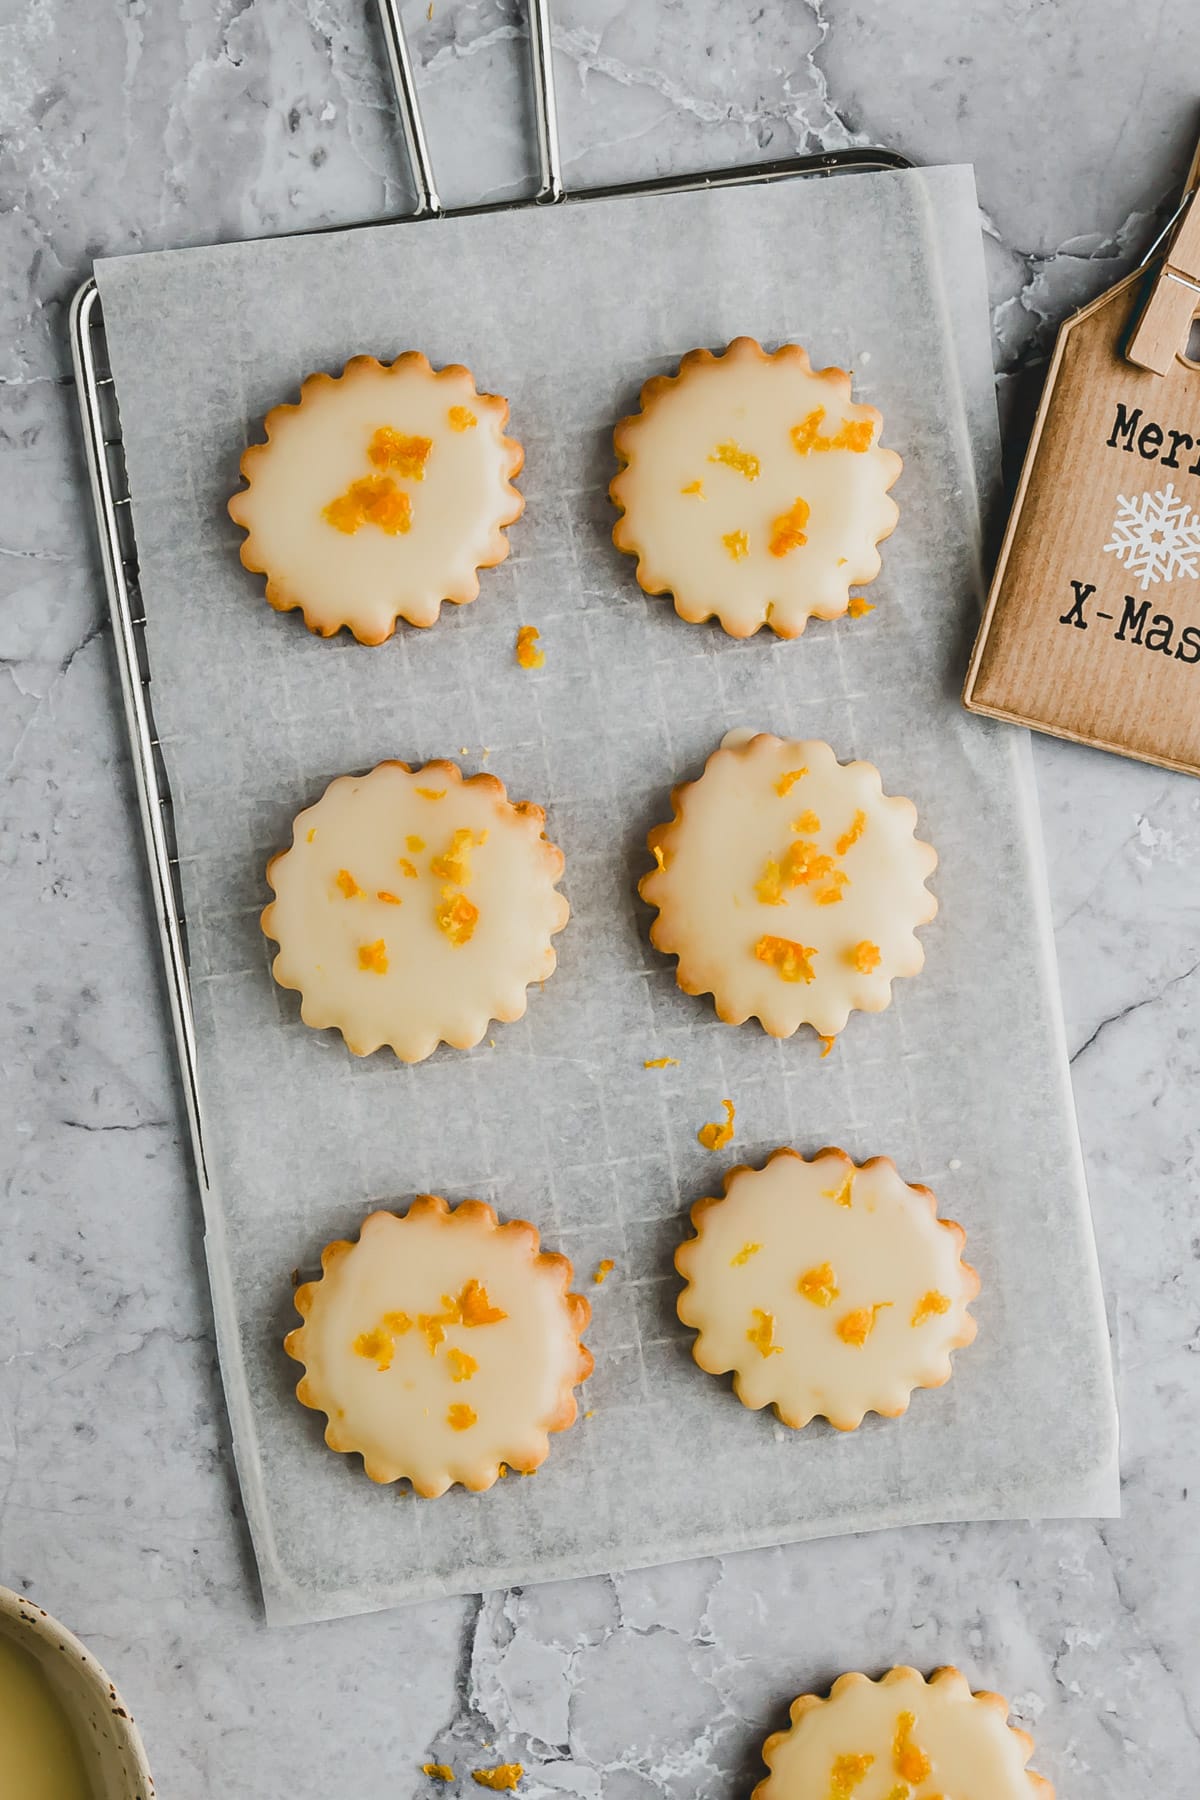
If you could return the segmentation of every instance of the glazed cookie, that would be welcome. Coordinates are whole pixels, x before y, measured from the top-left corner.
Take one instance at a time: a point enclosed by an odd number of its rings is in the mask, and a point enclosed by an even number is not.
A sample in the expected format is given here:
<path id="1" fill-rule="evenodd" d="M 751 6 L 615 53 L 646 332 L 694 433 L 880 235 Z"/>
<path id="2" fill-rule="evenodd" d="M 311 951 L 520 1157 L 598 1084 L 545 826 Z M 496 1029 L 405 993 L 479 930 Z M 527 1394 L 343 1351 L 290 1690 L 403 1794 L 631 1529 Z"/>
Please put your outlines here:
<path id="1" fill-rule="evenodd" d="M 807 1694 L 792 1703 L 789 1729 L 767 1738 L 762 1755 L 770 1773 L 754 1788 L 754 1800 L 968 1800 L 1054 1800 L 1052 1784 L 1026 1767 L 1035 1745 L 1026 1733 L 1008 1724 L 1008 1701 L 991 1692 L 972 1692 L 964 1676 L 955 1668 L 938 1669 L 928 1682 L 914 1668 L 896 1667 L 876 1682 L 859 1673 L 845 1674 L 835 1682 L 827 1698 Z"/>
<path id="2" fill-rule="evenodd" d="M 578 1413 L 573 1388 L 590 1374 L 594 1361 L 579 1339 L 590 1318 L 589 1302 L 568 1290 L 574 1270 L 565 1256 L 540 1252 L 537 1229 L 525 1220 L 499 1224 L 493 1208 L 471 1199 L 452 1208 L 440 1197 L 424 1194 L 402 1215 L 380 1210 L 367 1217 L 357 1242 L 335 1241 L 322 1252 L 322 1277 L 295 1290 L 295 1305 L 305 1321 L 285 1339 L 285 1350 L 306 1369 L 296 1391 L 302 1405 L 327 1414 L 326 1443 L 336 1451 L 362 1454 L 366 1475 L 382 1484 L 408 1477 L 418 1495 L 435 1498 L 456 1482 L 476 1491 L 491 1487 L 505 1467 L 530 1474 L 549 1454 L 548 1434 L 569 1428 Z"/>
<path id="3" fill-rule="evenodd" d="M 341 776 L 294 821 L 292 846 L 270 859 L 265 876 L 276 897 L 262 912 L 262 931 L 280 946 L 272 968 L 278 985 L 301 993 L 301 1019 L 313 1028 L 337 1028 L 355 1055 L 367 1055 L 387 1044 L 403 1062 L 420 1062 L 443 1041 L 460 1050 L 479 1043 L 491 1020 L 512 1021 L 525 1015 L 528 985 L 549 978 L 557 963 L 551 939 L 568 922 L 569 904 L 555 888 L 565 866 L 561 851 L 543 835 L 544 811 L 526 802 L 510 803 L 502 783 L 492 774 L 464 778 L 456 765 L 439 760 L 414 771 L 402 762 L 385 762 L 364 776 Z"/>
<path id="4" fill-rule="evenodd" d="M 882 416 L 872 407 L 851 402 L 851 375 L 836 367 L 813 371 L 806 351 L 791 343 L 768 355 L 755 340 L 742 336 L 719 355 L 697 349 L 683 358 L 676 376 L 656 376 L 641 389 L 640 411 L 617 424 L 613 442 L 622 466 L 609 487 L 622 516 L 613 530 L 617 548 L 638 557 L 637 581 L 648 594 L 672 593 L 676 612 L 691 623 L 715 617 L 730 636 L 747 638 L 766 624 L 781 638 L 801 635 L 810 616 L 829 620 L 847 612 L 850 586 L 872 581 L 882 565 L 876 545 L 893 531 L 899 511 L 887 493 L 902 469 L 900 456 L 878 445 Z"/>
<path id="5" fill-rule="evenodd" d="M 244 566 L 267 577 L 266 598 L 277 611 L 300 610 L 310 631 L 329 637 L 345 625 L 364 644 L 379 645 L 393 634 L 398 617 L 420 627 L 434 624 L 443 602 L 467 603 L 479 594 L 478 568 L 499 564 L 510 552 L 504 528 L 520 516 L 525 502 L 511 480 L 522 469 L 523 448 L 504 433 L 509 403 L 498 396 L 478 393 L 469 370 L 456 364 L 435 371 L 423 355 L 410 351 L 388 366 L 367 355 L 353 358 L 338 377 L 314 373 L 301 386 L 299 404 L 279 405 L 266 416 L 266 443 L 246 449 L 240 464 L 247 486 L 229 499 L 229 514 L 248 534 L 239 551 Z"/>
<path id="6" fill-rule="evenodd" d="M 714 1376 L 733 1372 L 736 1396 L 751 1410 L 771 1404 L 784 1424 L 800 1429 L 820 1415 L 841 1431 L 856 1430 L 867 1411 L 895 1417 L 907 1409 L 913 1389 L 939 1387 L 951 1378 L 951 1351 L 972 1342 L 977 1329 L 968 1307 L 980 1288 L 977 1274 L 960 1258 L 966 1235 L 958 1225 L 938 1218 L 934 1196 L 926 1187 L 905 1184 L 890 1159 L 877 1156 L 859 1167 L 841 1150 L 825 1149 L 809 1162 L 789 1149 L 779 1149 L 761 1170 L 741 1165 L 726 1176 L 723 1196 L 699 1200 L 690 1214 L 697 1235 L 679 1246 L 674 1261 L 686 1284 L 676 1304 L 681 1321 L 698 1332 L 692 1351 L 698 1366 Z"/>
<path id="7" fill-rule="evenodd" d="M 892 980 L 919 972 L 925 956 L 914 930 L 934 917 L 938 903 L 924 886 L 938 859 L 932 848 L 913 837 L 916 812 L 910 800 L 884 795 L 878 771 L 865 761 L 840 765 L 827 743 L 732 734 L 707 761 L 702 777 L 672 791 L 673 819 L 648 835 L 656 867 L 642 879 L 638 891 L 659 912 L 649 931 L 654 947 L 678 957 L 677 982 L 689 994 L 712 993 L 720 1019 L 735 1025 L 755 1016 L 770 1035 L 786 1038 L 806 1022 L 827 1038 L 841 1031 L 851 1010 L 880 1011 L 890 1003 Z"/>

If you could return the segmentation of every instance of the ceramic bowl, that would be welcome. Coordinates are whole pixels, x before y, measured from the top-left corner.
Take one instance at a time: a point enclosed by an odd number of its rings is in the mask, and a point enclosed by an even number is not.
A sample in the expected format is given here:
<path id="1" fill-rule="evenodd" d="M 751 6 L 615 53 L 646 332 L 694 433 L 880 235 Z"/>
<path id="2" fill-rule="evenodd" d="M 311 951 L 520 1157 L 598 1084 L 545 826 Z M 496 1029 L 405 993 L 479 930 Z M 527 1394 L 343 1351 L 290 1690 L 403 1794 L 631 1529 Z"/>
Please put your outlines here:
<path id="1" fill-rule="evenodd" d="M 100 1664 L 72 1633 L 27 1597 L 0 1586 L 0 1635 L 22 1647 L 43 1669 L 75 1733 L 96 1800 L 154 1800 L 154 1787 L 140 1735 L 119 1693 Z"/>

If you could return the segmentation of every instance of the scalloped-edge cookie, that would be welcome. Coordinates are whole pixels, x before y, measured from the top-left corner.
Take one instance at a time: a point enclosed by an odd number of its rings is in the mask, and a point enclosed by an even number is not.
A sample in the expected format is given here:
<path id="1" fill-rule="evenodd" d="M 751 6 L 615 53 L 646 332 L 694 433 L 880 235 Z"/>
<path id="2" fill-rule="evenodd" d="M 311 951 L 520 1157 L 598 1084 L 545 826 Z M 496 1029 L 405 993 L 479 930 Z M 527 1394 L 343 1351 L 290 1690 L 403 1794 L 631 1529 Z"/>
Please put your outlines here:
<path id="1" fill-rule="evenodd" d="M 262 912 L 262 930 L 279 945 L 271 970 L 279 986 L 301 993 L 301 1018 L 309 1027 L 338 1029 L 352 1053 L 365 1057 L 387 1044 L 403 1062 L 421 1062 L 443 1042 L 461 1050 L 479 1043 L 492 1020 L 511 1022 L 525 1015 L 529 984 L 546 981 L 557 965 L 551 939 L 568 922 L 569 903 L 556 888 L 564 869 L 563 853 L 544 836 L 545 811 L 529 802 L 511 803 L 499 778 L 483 773 L 465 778 L 455 763 L 439 760 L 415 769 L 400 761 L 383 762 L 367 774 L 339 776 L 294 822 L 292 845 L 269 860 L 265 876 L 276 897 Z"/>
<path id="2" fill-rule="evenodd" d="M 901 473 L 901 457 L 877 443 L 883 419 L 875 408 L 851 401 L 851 375 L 838 368 L 813 369 L 806 351 L 790 343 L 769 354 L 752 338 L 738 337 L 718 356 L 703 348 L 685 355 L 675 376 L 655 376 L 641 388 L 640 411 L 621 420 L 614 431 L 614 447 L 622 466 L 610 484 L 610 496 L 622 513 L 612 533 L 618 548 L 637 557 L 637 581 L 648 595 L 671 593 L 678 616 L 692 623 L 715 617 L 731 636 L 745 639 L 767 624 L 780 638 L 798 637 L 811 617 L 831 619 L 847 612 L 851 587 L 870 582 L 882 567 L 877 544 L 891 533 L 900 514 L 888 491 Z"/>
<path id="3" fill-rule="evenodd" d="M 511 482 L 523 466 L 523 448 L 505 433 L 509 402 L 477 391 L 471 371 L 457 364 L 435 370 L 419 352 L 407 352 L 388 366 L 365 354 L 351 359 L 340 375 L 312 374 L 301 385 L 299 403 L 277 405 L 265 418 L 266 443 L 248 447 L 239 465 L 247 485 L 227 502 L 231 518 L 248 533 L 239 550 L 245 568 L 266 576 L 266 599 L 278 611 L 300 610 L 310 631 L 327 638 L 346 626 L 362 644 L 378 645 L 393 635 L 398 618 L 423 628 L 437 621 L 442 603 L 465 604 L 479 595 L 478 570 L 502 562 L 510 551 L 505 529 L 521 515 L 525 501 Z"/>
<path id="4" fill-rule="evenodd" d="M 574 1269 L 566 1256 L 541 1251 L 538 1230 L 525 1220 L 500 1223 L 492 1207 L 473 1199 L 451 1206 L 439 1196 L 421 1195 L 402 1214 L 378 1210 L 366 1218 L 356 1241 L 334 1241 L 321 1253 L 322 1277 L 297 1288 L 293 1299 L 304 1321 L 285 1338 L 285 1350 L 306 1370 L 295 1392 L 303 1405 L 327 1415 L 325 1442 L 337 1452 L 361 1454 L 366 1475 L 379 1484 L 407 1478 L 421 1497 L 436 1498 L 456 1483 L 475 1491 L 491 1488 L 505 1467 L 531 1474 L 549 1455 L 549 1435 L 567 1429 L 578 1416 L 574 1388 L 591 1374 L 594 1359 L 580 1340 L 591 1314 L 587 1299 L 569 1291 Z"/>
<path id="5" fill-rule="evenodd" d="M 844 1151 L 827 1147 L 810 1160 L 781 1147 L 760 1170 L 744 1164 L 726 1174 L 722 1196 L 700 1199 L 690 1211 L 695 1236 L 677 1247 L 675 1263 L 686 1284 L 676 1303 L 680 1320 L 697 1332 L 692 1352 L 699 1367 L 714 1376 L 733 1372 L 736 1397 L 752 1411 L 771 1404 L 782 1423 L 797 1429 L 822 1416 L 842 1432 L 856 1429 L 868 1411 L 893 1418 L 905 1412 L 914 1389 L 940 1387 L 952 1376 L 951 1352 L 974 1341 L 977 1326 L 967 1309 L 979 1290 L 979 1276 L 962 1258 L 963 1228 L 938 1216 L 935 1197 L 927 1187 L 905 1183 L 890 1158 L 876 1156 L 858 1167 Z"/>
<path id="6" fill-rule="evenodd" d="M 654 947 L 678 958 L 676 979 L 689 995 L 712 994 L 719 1018 L 734 1025 L 754 1016 L 771 1036 L 788 1037 L 806 1022 L 826 1039 L 842 1031 L 852 1010 L 882 1011 L 891 1001 L 893 979 L 918 973 L 925 957 L 914 930 L 934 917 L 938 904 L 924 884 L 938 862 L 935 850 L 914 837 L 917 814 L 911 800 L 885 795 L 878 769 L 863 761 L 841 764 L 827 743 L 733 734 L 708 759 L 701 777 L 672 790 L 673 820 L 653 828 L 647 840 L 656 865 L 639 883 L 640 895 L 658 910 L 649 932 Z"/>
<path id="7" fill-rule="evenodd" d="M 752 1800 L 1055 1800 L 1051 1782 L 1027 1768 L 1035 1746 L 1029 1734 L 1009 1724 L 1008 1700 L 990 1691 L 973 1692 L 963 1674 L 953 1667 L 939 1668 L 928 1681 L 915 1668 L 900 1666 L 875 1681 L 858 1672 L 841 1675 L 825 1698 L 811 1694 L 798 1698 L 790 1709 L 790 1727 L 767 1738 L 762 1755 L 770 1773 L 754 1788 Z"/>

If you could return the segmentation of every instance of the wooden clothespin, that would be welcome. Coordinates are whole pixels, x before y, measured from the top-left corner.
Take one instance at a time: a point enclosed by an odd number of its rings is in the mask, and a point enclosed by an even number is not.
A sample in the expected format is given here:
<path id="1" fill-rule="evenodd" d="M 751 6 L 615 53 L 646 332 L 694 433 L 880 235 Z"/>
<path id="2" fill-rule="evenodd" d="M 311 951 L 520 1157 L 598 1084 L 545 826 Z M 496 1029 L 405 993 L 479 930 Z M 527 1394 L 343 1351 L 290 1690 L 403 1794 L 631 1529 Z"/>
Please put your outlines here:
<path id="1" fill-rule="evenodd" d="M 1200 311 L 1200 149 L 1198 145 L 1188 177 L 1181 208 L 1164 253 L 1162 261 L 1131 334 L 1125 356 L 1131 363 L 1163 376 L 1168 372 L 1176 356 L 1185 350 L 1193 321 Z"/>

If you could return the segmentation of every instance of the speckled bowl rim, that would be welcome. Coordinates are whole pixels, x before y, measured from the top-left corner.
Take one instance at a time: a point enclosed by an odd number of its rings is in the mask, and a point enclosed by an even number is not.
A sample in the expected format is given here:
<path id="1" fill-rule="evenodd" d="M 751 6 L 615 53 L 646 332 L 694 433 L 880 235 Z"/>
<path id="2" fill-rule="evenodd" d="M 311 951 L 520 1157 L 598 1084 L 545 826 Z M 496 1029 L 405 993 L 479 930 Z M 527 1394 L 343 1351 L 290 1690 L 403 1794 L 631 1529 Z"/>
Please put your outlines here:
<path id="1" fill-rule="evenodd" d="M 99 1702 L 112 1715 L 114 1733 L 130 1763 L 130 1771 L 141 1784 L 147 1800 L 154 1800 L 154 1784 L 140 1733 L 120 1693 L 99 1661 L 73 1633 L 29 1597 L 0 1585 L 0 1630 L 10 1621 L 19 1625 L 52 1651 L 62 1651 L 72 1656 L 82 1669 Z"/>

